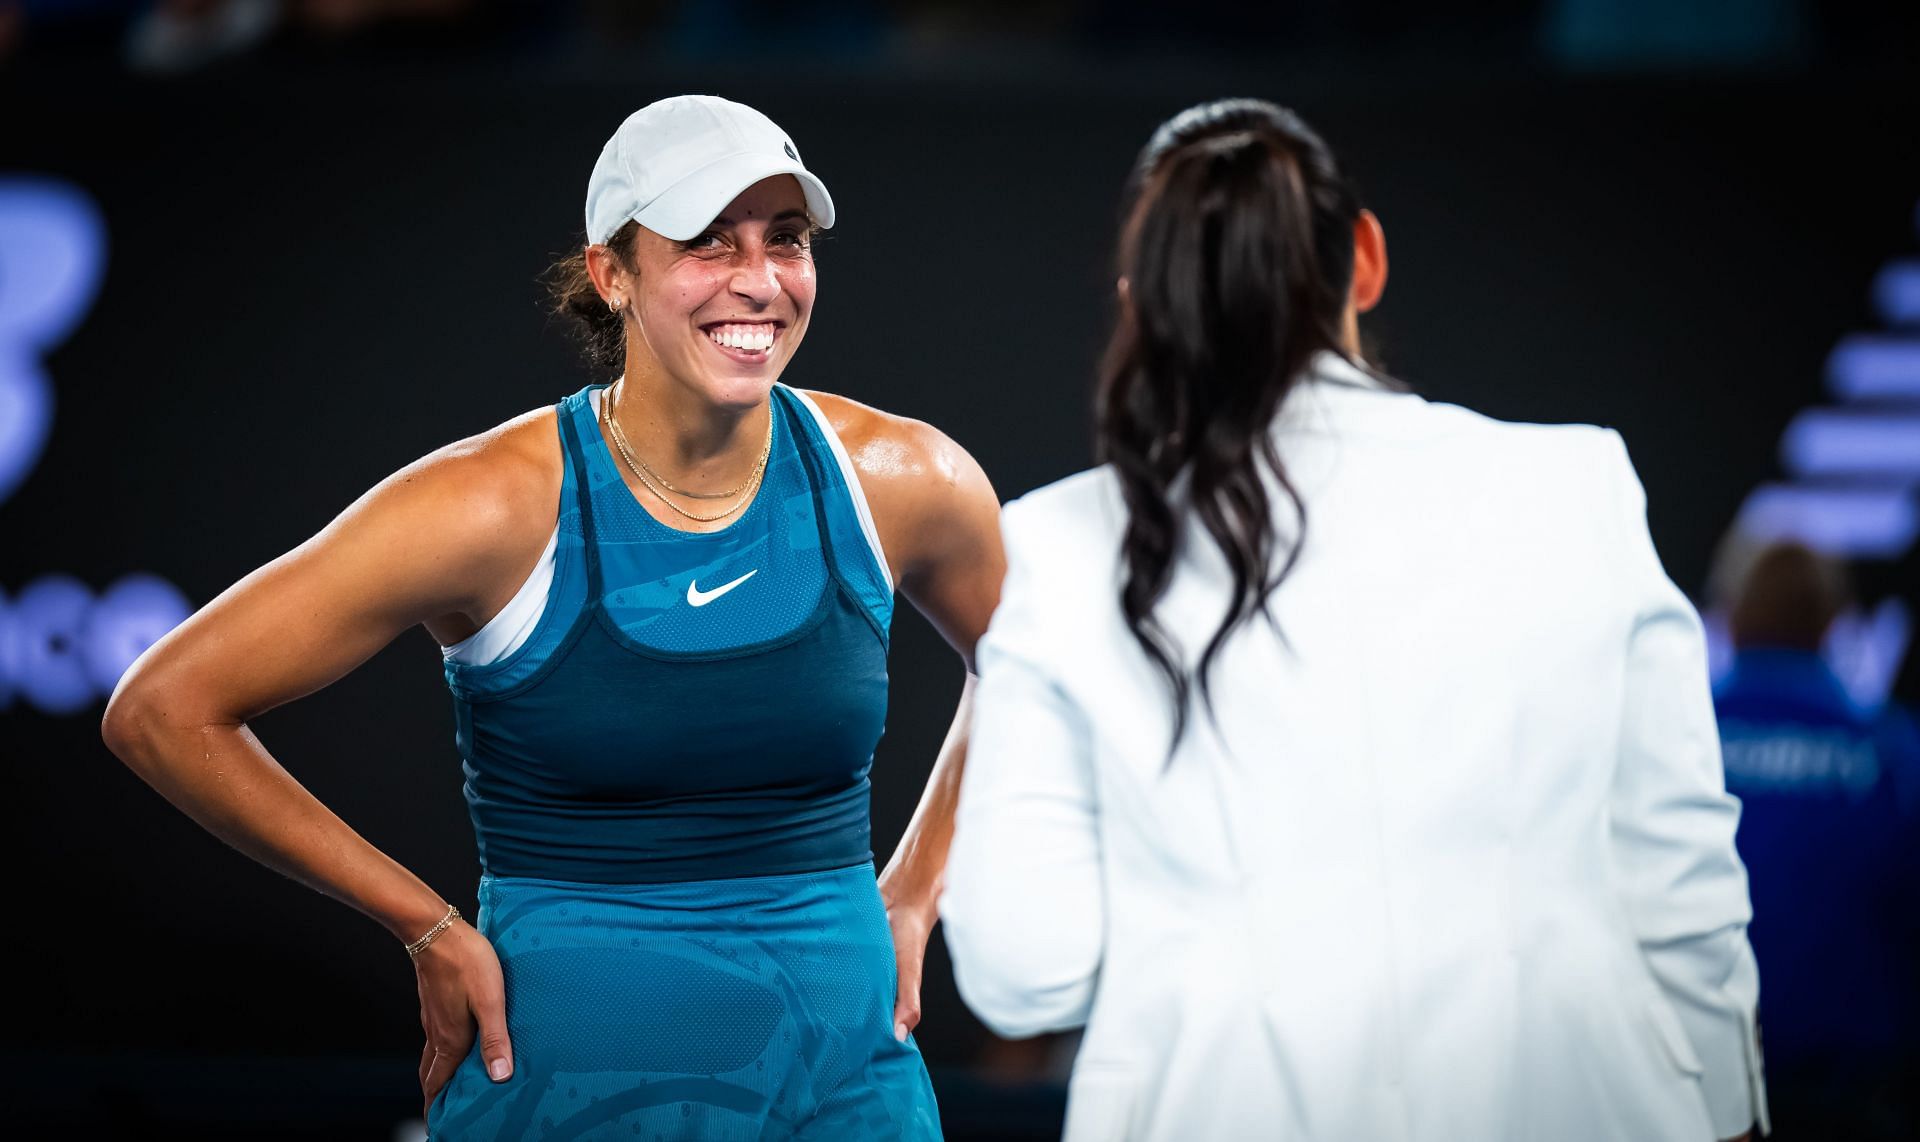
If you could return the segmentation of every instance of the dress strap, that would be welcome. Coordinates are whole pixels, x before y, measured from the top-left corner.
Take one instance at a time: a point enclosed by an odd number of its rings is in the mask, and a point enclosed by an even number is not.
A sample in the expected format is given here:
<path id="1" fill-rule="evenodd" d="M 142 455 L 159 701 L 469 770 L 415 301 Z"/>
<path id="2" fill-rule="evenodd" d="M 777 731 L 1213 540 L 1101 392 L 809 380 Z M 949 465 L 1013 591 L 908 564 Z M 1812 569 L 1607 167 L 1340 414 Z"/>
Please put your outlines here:
<path id="1" fill-rule="evenodd" d="M 825 492 L 830 485 L 825 472 L 821 469 L 814 449 L 809 446 L 809 436 L 801 422 L 802 411 L 794 407 L 795 397 L 776 384 L 770 391 L 770 410 L 778 410 L 787 430 L 787 436 L 798 456 L 809 487 L 818 537 L 830 574 L 839 579 L 838 564 L 834 557 L 833 538 L 826 511 Z"/>
<path id="2" fill-rule="evenodd" d="M 795 419 L 804 423 L 814 447 L 831 456 L 831 462 L 823 455 L 820 461 L 822 468 L 838 468 L 838 478 L 829 485 L 843 491 L 859 534 L 872 558 L 872 568 L 877 577 L 880 592 L 890 598 L 895 585 L 859 474 L 831 422 L 817 403 L 803 391 L 780 385 L 776 389 L 783 390 L 791 406 L 796 409 Z"/>
<path id="3" fill-rule="evenodd" d="M 590 413 L 593 406 L 590 390 L 578 395 L 577 399 L 563 402 L 560 419 L 563 439 L 569 463 L 573 471 L 587 575 L 587 592 L 586 606 L 590 609 L 598 606 L 603 594 L 603 578 L 592 504 L 592 478 L 580 434 L 580 410 Z M 588 415 L 587 424 L 594 424 L 594 420 Z"/>
<path id="4" fill-rule="evenodd" d="M 805 394 L 778 384 L 772 390 L 788 416 L 802 464 L 810 482 L 829 573 L 855 601 L 883 642 L 887 642 L 893 607 L 893 581 L 866 510 L 857 475 L 823 413 Z"/>

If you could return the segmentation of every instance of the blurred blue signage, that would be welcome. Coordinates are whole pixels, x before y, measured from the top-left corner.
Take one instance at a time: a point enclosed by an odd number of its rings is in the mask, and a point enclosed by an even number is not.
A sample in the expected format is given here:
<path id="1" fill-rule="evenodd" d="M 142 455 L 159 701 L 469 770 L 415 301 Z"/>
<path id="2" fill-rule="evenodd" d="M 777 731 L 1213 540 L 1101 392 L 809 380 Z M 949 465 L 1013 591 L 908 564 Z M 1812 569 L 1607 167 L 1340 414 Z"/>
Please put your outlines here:
<path id="1" fill-rule="evenodd" d="M 1873 280 L 1873 301 L 1888 330 L 1847 336 L 1834 348 L 1827 361 L 1827 387 L 1840 406 L 1805 408 L 1789 425 L 1779 446 L 1782 465 L 1792 478 L 1754 488 L 1741 507 L 1734 529 L 1755 542 L 1789 538 L 1841 559 L 1900 561 L 1920 542 L 1920 261 L 1903 257 L 1889 262 Z M 1871 609 L 1851 608 L 1836 621 L 1827 638 L 1826 655 L 1856 700 L 1872 708 L 1887 699 L 1911 644 L 1913 617 L 1903 599 L 1889 596 Z M 1731 658 L 1716 616 L 1709 616 L 1715 662 L 1723 665 Z"/>
<path id="2" fill-rule="evenodd" d="M 62 180 L 31 176 L 0 178 L 0 505 L 26 481 L 43 453 L 54 419 L 55 395 L 42 358 L 77 327 L 92 304 L 105 269 L 105 229 L 98 211 L 85 193 Z M 154 575 L 138 573 L 125 576 L 98 595 L 73 576 L 51 573 L 28 584 L 11 598 L 0 590 L 0 711 L 19 701 L 43 713 L 60 717 L 88 710 L 109 693 L 125 670 L 147 647 L 187 617 L 192 608 L 176 587 Z"/>

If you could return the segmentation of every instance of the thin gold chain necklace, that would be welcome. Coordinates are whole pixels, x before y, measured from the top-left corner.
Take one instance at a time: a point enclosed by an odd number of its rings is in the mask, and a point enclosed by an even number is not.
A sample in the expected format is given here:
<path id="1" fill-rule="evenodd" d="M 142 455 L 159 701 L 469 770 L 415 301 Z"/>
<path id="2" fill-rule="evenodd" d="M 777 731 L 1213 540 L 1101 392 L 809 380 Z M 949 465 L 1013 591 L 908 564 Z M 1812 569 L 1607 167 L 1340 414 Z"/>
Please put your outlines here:
<path id="1" fill-rule="evenodd" d="M 631 466 L 636 463 L 658 485 L 684 498 L 711 500 L 729 499 L 743 491 L 754 479 L 753 474 L 737 488 L 728 491 L 709 493 L 701 493 L 680 489 L 667 480 L 633 453 L 615 416 L 609 414 L 609 425 L 616 443 Z M 770 452 L 772 430 L 771 411 L 770 407 L 767 440 L 762 453 Z M 762 454 L 761 463 L 765 463 L 766 455 Z"/>
<path id="2" fill-rule="evenodd" d="M 761 480 L 770 457 L 773 431 L 771 406 L 766 439 L 762 453 L 747 481 L 732 491 L 720 493 L 691 493 L 677 489 L 656 474 L 633 454 L 613 413 L 613 401 L 610 397 L 602 403 L 602 417 L 618 450 L 629 469 L 643 486 L 670 509 L 684 518 L 701 523 L 717 522 L 726 519 L 740 511 L 751 499 Z M 691 498 L 722 498 L 738 495 L 743 497 L 721 513 L 705 515 L 689 512 L 668 498 L 668 491 Z"/>

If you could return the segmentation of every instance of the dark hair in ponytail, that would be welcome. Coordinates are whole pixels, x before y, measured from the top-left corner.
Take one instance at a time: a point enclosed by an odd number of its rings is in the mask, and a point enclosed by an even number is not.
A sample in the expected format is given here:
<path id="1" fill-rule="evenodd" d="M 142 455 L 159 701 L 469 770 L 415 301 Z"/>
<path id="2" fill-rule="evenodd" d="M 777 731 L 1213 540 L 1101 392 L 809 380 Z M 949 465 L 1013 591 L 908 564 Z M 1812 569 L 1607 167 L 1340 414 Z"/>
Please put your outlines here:
<path id="1" fill-rule="evenodd" d="M 553 263 L 541 276 L 550 296 L 551 312 L 569 321 L 590 366 L 618 370 L 623 366 L 625 355 L 625 328 L 622 314 L 611 310 L 599 294 L 588 272 L 584 241 L 572 252 Z M 605 244 L 624 267 L 631 271 L 639 224 L 631 219 L 614 232 Z"/>
<path id="2" fill-rule="evenodd" d="M 1274 448 L 1270 427 L 1281 405 L 1319 351 L 1341 352 L 1341 328 L 1353 270 L 1353 235 L 1361 204 L 1323 141 L 1292 111 L 1261 100 L 1235 99 L 1196 105 L 1162 124 L 1141 153 L 1130 186 L 1117 257 L 1126 292 L 1106 356 L 1097 405 L 1097 448 L 1117 475 L 1129 515 L 1122 541 L 1121 609 L 1137 642 L 1170 683 L 1175 713 L 1172 749 L 1185 733 L 1194 677 L 1211 712 L 1210 668 L 1231 633 L 1259 612 L 1294 565 L 1305 533 L 1306 509 Z M 1233 587 L 1226 614 L 1190 674 L 1181 661 L 1180 646 L 1153 613 L 1169 585 L 1188 514 L 1196 516 L 1229 563 Z M 1298 527 L 1277 570 L 1272 570 L 1278 547 L 1262 466 L 1271 470 L 1295 511 Z"/>

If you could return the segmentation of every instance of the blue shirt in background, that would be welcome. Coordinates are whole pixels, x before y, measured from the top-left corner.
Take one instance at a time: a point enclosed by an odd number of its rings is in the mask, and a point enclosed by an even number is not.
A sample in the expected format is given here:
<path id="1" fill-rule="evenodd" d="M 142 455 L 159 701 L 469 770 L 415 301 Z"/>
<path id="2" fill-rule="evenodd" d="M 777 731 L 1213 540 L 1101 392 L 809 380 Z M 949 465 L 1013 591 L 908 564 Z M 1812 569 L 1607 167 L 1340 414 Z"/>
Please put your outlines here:
<path id="1" fill-rule="evenodd" d="M 1899 1050 L 1920 1010 L 1920 970 L 1913 912 L 1916 904 L 1915 792 L 1920 788 L 1920 753 L 1911 724 L 1899 711 L 1873 712 L 1856 707 L 1818 653 L 1772 648 L 1742 650 L 1715 692 L 1728 788 L 1744 802 L 1736 843 L 1749 872 L 1754 916 L 1749 933 L 1761 971 L 1760 1017 L 1770 1066 L 1887 1059 Z"/>

